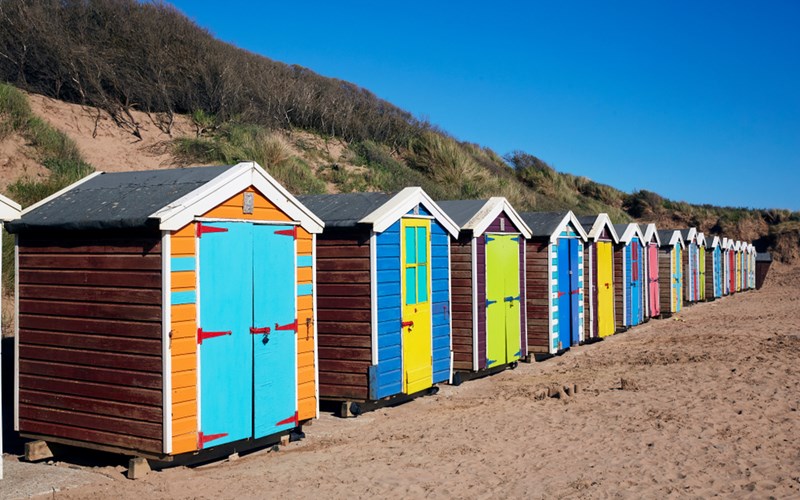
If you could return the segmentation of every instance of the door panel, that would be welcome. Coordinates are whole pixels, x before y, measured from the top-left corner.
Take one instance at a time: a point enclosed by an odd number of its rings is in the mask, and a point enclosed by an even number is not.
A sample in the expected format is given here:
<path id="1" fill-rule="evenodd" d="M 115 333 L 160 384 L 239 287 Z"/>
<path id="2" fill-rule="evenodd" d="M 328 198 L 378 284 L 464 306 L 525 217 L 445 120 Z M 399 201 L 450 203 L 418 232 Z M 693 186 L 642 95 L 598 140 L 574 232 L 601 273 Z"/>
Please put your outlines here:
<path id="1" fill-rule="evenodd" d="M 414 393 L 432 386 L 432 340 L 431 307 L 429 294 L 430 272 L 430 221 L 425 219 L 402 219 L 401 226 L 401 260 L 403 264 L 402 282 L 403 296 L 403 333 L 402 337 L 404 374 L 403 381 L 403 389 L 406 394 Z"/>
<path id="2" fill-rule="evenodd" d="M 581 289 L 579 277 L 580 277 L 579 270 L 579 243 L 577 239 L 569 239 L 570 257 L 570 316 L 570 335 L 572 345 L 578 345 L 580 341 L 580 293 Z"/>
<path id="3" fill-rule="evenodd" d="M 254 403 L 254 437 L 258 438 L 295 427 L 297 406 L 297 362 L 296 286 L 295 242 L 291 226 L 255 225 L 253 229 L 253 300 L 254 306 L 253 329 L 270 328 L 270 333 L 252 333 L 254 368 L 253 373 L 254 381 L 253 395 Z"/>
<path id="4" fill-rule="evenodd" d="M 208 447 L 250 437 L 252 433 L 252 341 L 249 329 L 252 321 L 252 225 L 244 223 L 204 223 L 212 232 L 203 233 L 199 243 L 199 327 L 206 336 L 198 347 L 200 356 L 200 430 L 204 438 L 199 441 Z"/>
<path id="5" fill-rule="evenodd" d="M 660 315 L 660 302 L 658 256 L 658 247 L 654 244 L 649 244 L 648 249 L 649 273 L 649 296 L 650 312 L 651 318 Z"/>
<path id="6" fill-rule="evenodd" d="M 630 326 L 639 325 L 639 319 L 641 303 L 640 286 L 641 277 L 640 266 L 640 255 L 639 242 L 633 241 L 628 245 L 629 267 L 629 305 L 629 311 L 628 320 Z"/>
<path id="7" fill-rule="evenodd" d="M 614 334 L 615 330 L 614 319 L 614 293 L 613 270 L 613 250 L 611 242 L 598 242 L 596 245 L 598 283 L 597 284 L 598 309 L 597 313 L 598 329 L 598 333 L 600 337 L 604 337 Z"/>
<path id="8" fill-rule="evenodd" d="M 487 355 L 486 368 L 506 363 L 506 326 L 504 297 L 505 293 L 505 263 L 506 258 L 503 235 L 487 234 L 485 238 L 486 264 L 485 278 L 486 282 L 486 325 L 487 345 L 486 349 Z"/>
<path id="9" fill-rule="evenodd" d="M 521 301 L 520 278 L 520 235 L 506 235 L 504 239 L 505 257 L 504 301 L 506 332 L 506 359 L 508 363 L 518 360 L 522 354 L 521 335 L 521 311 L 522 305 Z"/>
<path id="10" fill-rule="evenodd" d="M 678 244 L 673 248 L 672 271 L 672 312 L 678 312 L 682 307 L 683 288 L 682 279 L 682 254 L 683 250 Z"/>
<path id="11" fill-rule="evenodd" d="M 558 276 L 557 292 L 558 300 L 558 339 L 561 345 L 560 348 L 565 349 L 571 346 L 570 317 L 571 298 L 570 293 L 570 267 L 569 263 L 570 255 L 569 239 L 561 238 L 557 242 Z"/>

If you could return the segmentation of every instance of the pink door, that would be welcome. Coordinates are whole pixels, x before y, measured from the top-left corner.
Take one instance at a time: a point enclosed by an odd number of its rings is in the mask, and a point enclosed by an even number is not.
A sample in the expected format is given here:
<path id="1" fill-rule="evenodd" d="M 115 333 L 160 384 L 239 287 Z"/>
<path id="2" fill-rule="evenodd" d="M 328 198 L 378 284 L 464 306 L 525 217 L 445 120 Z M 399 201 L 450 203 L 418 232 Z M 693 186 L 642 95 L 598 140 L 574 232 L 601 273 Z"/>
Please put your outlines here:
<path id="1" fill-rule="evenodd" d="M 650 317 L 655 317 L 660 315 L 659 289 L 658 272 L 658 249 L 655 243 L 650 243 L 648 246 L 648 260 L 649 264 L 648 269 L 648 285 L 649 295 Z"/>

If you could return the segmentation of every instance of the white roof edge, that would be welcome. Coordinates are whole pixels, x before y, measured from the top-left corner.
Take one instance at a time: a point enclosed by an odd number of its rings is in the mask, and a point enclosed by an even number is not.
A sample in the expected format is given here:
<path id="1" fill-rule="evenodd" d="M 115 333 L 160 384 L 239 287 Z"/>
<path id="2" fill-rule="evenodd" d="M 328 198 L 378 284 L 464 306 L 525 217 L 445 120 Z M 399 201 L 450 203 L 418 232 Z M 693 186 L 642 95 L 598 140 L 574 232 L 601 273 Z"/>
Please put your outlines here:
<path id="1" fill-rule="evenodd" d="M 92 173 L 70 185 L 45 198 L 21 211 L 21 217 L 59 197 L 78 186 L 104 173 L 103 171 L 98 171 L 93 173 Z"/>
<path id="2" fill-rule="evenodd" d="M 634 236 L 638 236 L 641 241 L 645 241 L 644 236 L 642 233 L 638 223 L 630 222 L 627 226 L 624 232 L 620 237 L 620 241 L 626 244 L 630 243 Z"/>
<path id="3" fill-rule="evenodd" d="M 643 236 L 645 242 L 651 242 L 654 238 L 658 246 L 662 245 L 659 237 L 657 228 L 655 223 L 646 223 L 646 229 Z"/>
<path id="4" fill-rule="evenodd" d="M 718 235 L 714 235 L 711 242 L 711 248 L 714 248 L 721 245 L 721 240 L 719 236 Z"/>
<path id="5" fill-rule="evenodd" d="M 159 219 L 161 230 L 177 230 L 189 223 L 197 216 L 212 209 L 228 199 L 251 186 L 258 190 L 279 209 L 292 219 L 298 221 L 304 229 L 313 234 L 321 233 L 325 224 L 264 170 L 257 162 L 242 162 L 227 170 L 208 182 L 177 200 L 153 213 L 150 217 Z"/>
<path id="6" fill-rule="evenodd" d="M 488 228 L 488 227 L 501 212 L 505 211 L 511 221 L 520 231 L 523 236 L 528 239 L 532 236 L 532 232 L 519 214 L 505 197 L 491 197 L 484 205 L 461 229 L 467 229 L 472 230 L 475 236 L 481 236 Z"/>
<path id="7" fill-rule="evenodd" d="M 359 223 L 369 224 L 373 226 L 373 230 L 379 233 L 384 231 L 420 203 L 432 213 L 434 218 L 455 238 L 459 236 L 460 228 L 433 200 L 421 187 L 406 187 L 381 206 L 361 219 Z"/>
<path id="8" fill-rule="evenodd" d="M 22 210 L 21 206 L 16 202 L 4 196 L 0 195 L 0 221 L 9 221 L 14 220 L 19 218 Z"/>
<path id="9" fill-rule="evenodd" d="M 588 236 L 582 225 L 578 220 L 574 213 L 570 210 L 569 210 L 562 219 L 554 232 L 550 235 L 550 242 L 555 243 L 558 238 L 558 236 L 566 227 L 568 223 L 572 223 L 572 224 L 578 232 L 584 242 L 588 241 Z"/>
<path id="10" fill-rule="evenodd" d="M 698 231 L 697 234 L 697 241 L 698 245 L 702 245 L 707 247 L 707 241 L 704 233 Z"/>
<path id="11" fill-rule="evenodd" d="M 613 243 L 618 244 L 619 242 L 619 236 L 616 231 L 608 213 L 599 213 L 596 218 L 592 227 L 587 234 L 587 240 L 592 239 L 595 241 L 599 240 L 599 236 L 602 232 L 602 227 L 607 227 L 611 233 Z"/>

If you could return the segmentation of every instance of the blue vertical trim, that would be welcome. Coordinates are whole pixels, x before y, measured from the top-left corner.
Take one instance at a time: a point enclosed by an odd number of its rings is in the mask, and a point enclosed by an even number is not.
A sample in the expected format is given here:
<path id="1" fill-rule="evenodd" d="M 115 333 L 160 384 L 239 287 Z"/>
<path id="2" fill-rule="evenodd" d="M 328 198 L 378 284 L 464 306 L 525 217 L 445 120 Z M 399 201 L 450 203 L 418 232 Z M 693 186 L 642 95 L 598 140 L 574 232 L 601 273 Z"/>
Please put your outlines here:
<path id="1" fill-rule="evenodd" d="M 378 399 L 402 393 L 401 317 L 402 313 L 401 290 L 401 276 L 400 221 L 398 220 L 383 232 L 376 235 L 377 315 L 378 335 L 378 362 L 372 372 L 369 394 L 371 399 Z"/>

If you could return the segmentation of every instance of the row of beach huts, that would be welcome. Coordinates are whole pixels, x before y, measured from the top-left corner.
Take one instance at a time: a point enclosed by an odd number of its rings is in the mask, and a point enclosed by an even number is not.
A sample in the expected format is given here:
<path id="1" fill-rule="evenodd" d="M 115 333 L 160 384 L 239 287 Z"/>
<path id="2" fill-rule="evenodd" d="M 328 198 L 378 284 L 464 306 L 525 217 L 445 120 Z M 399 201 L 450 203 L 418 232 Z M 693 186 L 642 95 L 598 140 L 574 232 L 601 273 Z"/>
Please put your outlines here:
<path id="1" fill-rule="evenodd" d="M 120 173 L 96 173 L 23 211 L 14 202 L 0 198 L 0 218 L 16 240 L 14 378 L 12 427 L 26 438 L 111 451 L 159 461 L 270 444 L 318 416 L 321 400 L 347 416 L 435 391 L 438 383 L 456 383 L 562 353 L 571 347 L 633 328 L 650 319 L 672 316 L 690 304 L 714 300 L 760 286 L 765 271 L 752 244 L 687 229 L 659 229 L 653 224 L 613 224 L 606 214 L 578 218 L 572 213 L 518 213 L 506 199 L 434 201 L 420 188 L 410 187 L 395 194 L 369 193 L 293 196 L 254 162 L 237 165 Z"/>

